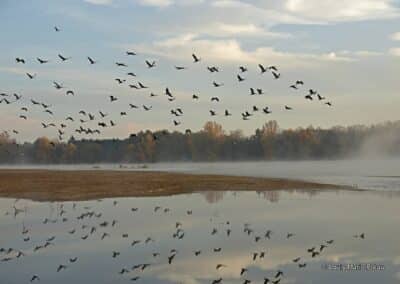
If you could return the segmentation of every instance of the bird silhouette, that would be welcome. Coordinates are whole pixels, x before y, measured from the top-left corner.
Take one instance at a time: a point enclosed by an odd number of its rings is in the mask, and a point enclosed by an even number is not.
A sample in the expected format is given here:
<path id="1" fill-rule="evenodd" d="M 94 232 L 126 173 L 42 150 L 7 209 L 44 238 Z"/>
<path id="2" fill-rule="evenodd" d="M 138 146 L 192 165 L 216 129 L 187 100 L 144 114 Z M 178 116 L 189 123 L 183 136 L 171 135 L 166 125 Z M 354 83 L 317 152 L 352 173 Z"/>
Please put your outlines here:
<path id="1" fill-rule="evenodd" d="M 39 281 L 40 281 L 40 277 L 37 275 L 33 275 L 31 279 L 30 278 L 30 282 Z"/>
<path id="2" fill-rule="evenodd" d="M 87 58 L 90 64 L 92 65 L 97 63 L 95 60 L 88 56 Z"/>
<path id="3" fill-rule="evenodd" d="M 192 56 L 192 57 L 194 61 L 194 63 L 196 63 L 202 60 L 198 57 L 198 56 L 193 53 Z"/>
<path id="4" fill-rule="evenodd" d="M 260 67 L 261 74 L 265 73 L 266 71 L 267 73 L 267 68 L 265 68 L 262 64 L 258 64 L 259 69 Z"/>
<path id="5" fill-rule="evenodd" d="M 60 54 L 58 54 L 58 56 L 61 60 L 63 62 L 67 61 L 71 59 L 71 57 L 66 57 Z"/>
<path id="6" fill-rule="evenodd" d="M 156 66 L 156 62 L 154 61 L 151 62 L 147 60 L 145 60 L 145 62 L 148 67 L 148 68 L 152 68 Z"/>
<path id="7" fill-rule="evenodd" d="M 27 74 L 25 75 L 27 75 L 29 79 L 34 79 L 36 76 L 36 74 L 25 73 Z"/>
<path id="8" fill-rule="evenodd" d="M 49 62 L 49 60 L 42 59 L 38 57 L 36 58 L 39 63 L 41 64 L 45 64 Z"/>
<path id="9" fill-rule="evenodd" d="M 25 64 L 25 60 L 22 58 L 17 57 L 16 59 L 15 57 L 15 61 L 18 63 L 20 63 Z"/>
<path id="10" fill-rule="evenodd" d="M 114 63 L 119 67 L 128 67 L 125 63 L 119 62 Z"/>
<path id="11" fill-rule="evenodd" d="M 237 78 L 239 82 L 243 82 L 245 79 L 239 75 L 237 75 Z"/>

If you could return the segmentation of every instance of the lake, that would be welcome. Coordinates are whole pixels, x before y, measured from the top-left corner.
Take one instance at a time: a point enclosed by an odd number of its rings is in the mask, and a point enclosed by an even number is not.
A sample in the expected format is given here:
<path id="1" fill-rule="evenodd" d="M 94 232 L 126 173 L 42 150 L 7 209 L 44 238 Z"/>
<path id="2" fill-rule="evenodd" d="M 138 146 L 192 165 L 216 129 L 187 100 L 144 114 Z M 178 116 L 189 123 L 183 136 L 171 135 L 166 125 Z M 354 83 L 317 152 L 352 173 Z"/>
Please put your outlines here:
<path id="1" fill-rule="evenodd" d="M 246 279 L 254 283 L 400 283 L 400 219 L 398 167 L 399 160 L 393 160 L 370 161 L 276 162 L 154 164 L 143 170 L 159 170 L 242 175 L 284 177 L 354 185 L 373 190 L 364 192 L 332 191 L 301 191 L 235 192 L 206 192 L 163 197 L 106 199 L 81 202 L 35 202 L 27 200 L 0 199 L 0 283 L 11 284 L 29 283 L 36 276 L 32 283 L 179 283 L 192 284 L 215 283 L 245 283 Z M 75 166 L 58 166 L 54 169 L 92 169 L 89 165 Z M 99 165 L 103 169 L 119 169 L 119 165 Z M 133 165 L 124 165 L 124 170 L 131 170 Z M 280 270 L 284 274 L 275 277 Z"/>
<path id="2" fill-rule="evenodd" d="M 32 168 L 62 170 L 90 170 L 94 168 L 106 170 L 142 170 L 180 172 L 186 172 L 194 174 L 211 174 L 234 175 L 258 177 L 272 177 L 296 179 L 326 183 L 354 186 L 365 189 L 392 191 L 400 190 L 400 158 L 394 158 L 392 159 L 368 159 L 346 160 L 299 161 L 283 161 L 261 162 L 226 162 L 204 163 L 164 163 L 146 164 L 146 169 L 140 168 L 144 165 L 127 164 L 71 165 L 34 165 L 0 166 L 0 168 Z"/>

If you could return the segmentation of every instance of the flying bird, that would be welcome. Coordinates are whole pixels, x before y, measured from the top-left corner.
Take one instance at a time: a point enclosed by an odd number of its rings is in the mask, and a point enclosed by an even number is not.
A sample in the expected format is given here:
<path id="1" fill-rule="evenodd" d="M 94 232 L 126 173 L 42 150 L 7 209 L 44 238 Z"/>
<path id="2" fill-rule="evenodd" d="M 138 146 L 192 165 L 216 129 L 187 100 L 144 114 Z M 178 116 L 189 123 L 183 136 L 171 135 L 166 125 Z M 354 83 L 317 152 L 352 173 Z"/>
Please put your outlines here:
<path id="1" fill-rule="evenodd" d="M 194 61 L 194 63 L 196 63 L 200 61 L 201 60 L 198 56 L 193 53 L 192 56 L 192 57 Z"/>
<path id="2" fill-rule="evenodd" d="M 62 61 L 63 62 L 67 61 L 68 60 L 72 58 L 70 57 L 66 57 L 60 54 L 58 54 L 58 56 Z"/>
<path id="3" fill-rule="evenodd" d="M 88 56 L 87 58 L 90 64 L 92 65 L 98 62 L 95 61 L 95 60 Z"/>

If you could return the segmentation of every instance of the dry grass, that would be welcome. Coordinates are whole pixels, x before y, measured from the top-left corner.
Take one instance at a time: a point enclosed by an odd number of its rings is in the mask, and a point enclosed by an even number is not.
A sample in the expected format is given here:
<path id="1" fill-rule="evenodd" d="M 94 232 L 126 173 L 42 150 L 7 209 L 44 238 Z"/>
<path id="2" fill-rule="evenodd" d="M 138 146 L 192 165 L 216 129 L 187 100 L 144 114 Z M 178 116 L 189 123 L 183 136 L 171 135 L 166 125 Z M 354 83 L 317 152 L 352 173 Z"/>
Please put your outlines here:
<path id="1" fill-rule="evenodd" d="M 296 189 L 309 190 L 352 189 L 334 185 L 292 180 L 265 178 L 213 175 L 198 175 L 162 172 L 126 171 L 102 171 L 98 170 L 88 171 L 60 171 L 38 170 L 0 170 L 0 197 L 29 199 L 39 201 L 65 201 L 86 200 L 113 197 L 127 197 L 162 196 L 203 191 L 255 191 L 278 190 L 292 190 Z"/>

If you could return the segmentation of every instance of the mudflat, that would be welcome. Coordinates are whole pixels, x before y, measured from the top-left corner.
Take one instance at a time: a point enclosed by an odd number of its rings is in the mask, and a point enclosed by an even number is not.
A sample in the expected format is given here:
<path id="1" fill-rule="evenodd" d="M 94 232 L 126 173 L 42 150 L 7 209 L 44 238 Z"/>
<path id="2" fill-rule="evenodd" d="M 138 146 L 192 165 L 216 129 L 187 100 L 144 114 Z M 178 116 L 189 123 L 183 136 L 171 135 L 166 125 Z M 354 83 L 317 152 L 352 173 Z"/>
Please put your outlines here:
<path id="1" fill-rule="evenodd" d="M 0 197 L 7 198 L 21 198 L 39 201 L 78 201 L 104 198 L 161 196 L 206 191 L 256 191 L 279 190 L 338 190 L 342 189 L 355 190 L 354 188 L 328 184 L 323 184 L 305 181 L 273 178 L 260 178 L 237 176 L 188 174 L 164 172 L 140 171 L 111 171 L 95 170 L 81 171 L 31 170 L 16 170 L 0 170 Z"/>

